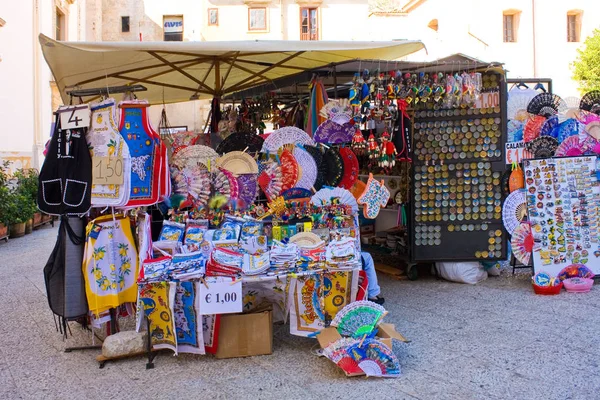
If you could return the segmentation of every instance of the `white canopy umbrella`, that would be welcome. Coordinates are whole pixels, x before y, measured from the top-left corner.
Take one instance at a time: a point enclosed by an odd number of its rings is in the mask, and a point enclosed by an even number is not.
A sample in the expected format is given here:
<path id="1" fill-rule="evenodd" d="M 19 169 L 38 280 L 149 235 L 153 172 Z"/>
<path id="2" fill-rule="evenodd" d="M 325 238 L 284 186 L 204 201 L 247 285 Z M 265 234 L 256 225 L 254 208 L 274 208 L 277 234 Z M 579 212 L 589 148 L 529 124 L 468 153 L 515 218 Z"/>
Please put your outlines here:
<path id="1" fill-rule="evenodd" d="M 378 59 L 386 61 L 394 61 L 424 48 L 423 42 L 417 41 L 366 42 L 362 41 L 341 42 L 321 41 L 288 41 L 176 42 L 58 42 L 40 34 L 39 38 L 44 56 L 54 76 L 64 102 L 70 100 L 67 92 L 74 90 L 140 84 L 148 88 L 143 97 L 153 104 L 187 101 L 192 99 L 220 97 L 301 72 L 342 62 L 360 59 Z"/>

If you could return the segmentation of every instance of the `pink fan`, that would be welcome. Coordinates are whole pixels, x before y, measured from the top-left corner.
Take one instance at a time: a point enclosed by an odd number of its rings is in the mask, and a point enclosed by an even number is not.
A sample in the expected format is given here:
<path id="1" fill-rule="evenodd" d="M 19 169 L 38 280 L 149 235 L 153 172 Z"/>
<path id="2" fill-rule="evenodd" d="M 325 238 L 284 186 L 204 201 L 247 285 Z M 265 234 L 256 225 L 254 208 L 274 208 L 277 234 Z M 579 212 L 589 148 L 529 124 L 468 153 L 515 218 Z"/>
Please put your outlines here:
<path id="1" fill-rule="evenodd" d="M 555 157 L 576 156 L 581 156 L 584 152 L 582 147 L 580 144 L 579 138 L 576 134 L 575 136 L 571 136 L 565 139 L 557 148 L 555 152 Z"/>
<path id="2" fill-rule="evenodd" d="M 515 258 L 525 265 L 528 265 L 530 260 L 533 248 L 534 243 L 534 239 L 532 233 L 531 227 L 529 223 L 523 222 L 513 231 L 511 241 L 512 250 Z"/>
<path id="3" fill-rule="evenodd" d="M 238 198 L 240 193 L 239 192 L 239 187 L 238 182 L 235 176 L 229 171 L 225 169 L 221 168 L 219 168 L 222 173 L 226 176 L 229 182 L 230 188 L 230 199 L 234 200 Z"/>

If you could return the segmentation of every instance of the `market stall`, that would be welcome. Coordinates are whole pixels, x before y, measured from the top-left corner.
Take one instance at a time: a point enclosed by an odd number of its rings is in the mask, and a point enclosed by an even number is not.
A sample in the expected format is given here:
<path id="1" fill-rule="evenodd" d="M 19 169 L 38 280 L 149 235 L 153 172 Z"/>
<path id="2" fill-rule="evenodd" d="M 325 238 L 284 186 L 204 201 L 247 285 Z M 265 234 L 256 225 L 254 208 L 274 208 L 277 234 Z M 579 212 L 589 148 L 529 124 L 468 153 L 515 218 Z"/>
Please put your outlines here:
<path id="1" fill-rule="evenodd" d="M 503 204 L 503 217 L 504 225 L 511 238 L 514 266 L 532 267 L 535 272 L 534 289 L 541 294 L 558 294 L 564 283 L 568 290 L 580 291 L 590 289 L 593 283 L 592 276 L 600 274 L 600 248 L 598 244 L 597 233 L 599 218 L 598 201 L 598 168 L 600 112 L 600 94 L 595 91 L 587 93 L 581 98 L 564 98 L 546 91 L 546 87 L 538 82 L 530 87 L 527 82 L 514 82 L 508 93 L 508 122 L 506 163 L 513 166 L 505 176 L 506 191 L 510 193 Z"/>
<path id="2" fill-rule="evenodd" d="M 59 317 L 61 329 L 66 336 L 68 320 L 98 328 L 109 323 L 111 333 L 117 332 L 119 316 L 134 315 L 138 332 L 146 326 L 151 350 L 170 349 L 176 353 L 218 353 L 225 319 L 230 333 L 237 322 L 222 317 L 227 314 L 261 312 L 269 305 L 269 320 L 290 321 L 290 333 L 311 337 L 336 321 L 336 314 L 365 295 L 366 278 L 361 283 L 359 203 L 365 215 L 373 219 L 391 194 L 374 179 L 359 193 L 349 192 L 359 177 L 354 153 L 339 142 L 336 130 L 317 129 L 313 135 L 294 127 L 281 127 L 264 139 L 253 133 L 233 133 L 216 149 L 196 143 L 199 136 L 189 132 L 173 133 L 164 141 L 149 121 L 147 109 L 151 103 L 188 100 L 192 96 L 218 96 L 303 69 L 364 56 L 397 58 L 423 47 L 420 42 L 358 43 L 180 43 L 65 44 L 40 36 L 40 42 L 65 102 L 76 96 L 91 102 L 61 107 L 56 111 L 55 129 L 48 146 L 48 157 L 41 171 L 38 204 L 42 211 L 62 217 L 58 243 L 44 271 L 51 310 Z M 323 123 L 347 124 L 354 115 L 324 104 L 315 111 Z M 110 85 L 126 86 L 143 83 L 142 101 L 129 92 L 121 103 L 110 97 Z M 158 206 L 165 218 L 160 229 L 153 225 L 147 209 Z M 249 354 L 230 352 L 225 356 L 260 354 L 251 349 Z M 380 311 L 370 330 L 384 317 Z M 368 304 L 354 312 L 368 313 Z"/>

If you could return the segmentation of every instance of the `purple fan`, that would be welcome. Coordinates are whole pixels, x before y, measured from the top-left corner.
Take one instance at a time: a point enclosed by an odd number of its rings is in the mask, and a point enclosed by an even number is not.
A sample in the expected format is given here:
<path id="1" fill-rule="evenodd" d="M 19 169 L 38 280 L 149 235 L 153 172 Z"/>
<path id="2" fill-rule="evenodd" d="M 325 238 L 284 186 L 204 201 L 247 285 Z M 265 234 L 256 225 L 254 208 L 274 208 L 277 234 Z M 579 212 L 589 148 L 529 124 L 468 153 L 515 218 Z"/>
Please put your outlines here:
<path id="1" fill-rule="evenodd" d="M 544 123 L 540 131 L 540 136 L 550 136 L 556 138 L 558 137 L 558 133 L 559 120 L 557 116 L 550 116 Z"/>
<path id="2" fill-rule="evenodd" d="M 349 122 L 342 125 L 336 123 L 331 120 L 327 120 L 319 125 L 316 130 L 314 137 L 314 140 L 321 143 L 334 144 L 350 143 L 356 130 L 354 126 Z"/>
<path id="3" fill-rule="evenodd" d="M 242 200 L 245 204 L 247 206 L 251 205 L 255 200 L 258 194 L 257 178 L 257 174 L 240 174 L 237 178 L 239 189 L 239 199 Z"/>

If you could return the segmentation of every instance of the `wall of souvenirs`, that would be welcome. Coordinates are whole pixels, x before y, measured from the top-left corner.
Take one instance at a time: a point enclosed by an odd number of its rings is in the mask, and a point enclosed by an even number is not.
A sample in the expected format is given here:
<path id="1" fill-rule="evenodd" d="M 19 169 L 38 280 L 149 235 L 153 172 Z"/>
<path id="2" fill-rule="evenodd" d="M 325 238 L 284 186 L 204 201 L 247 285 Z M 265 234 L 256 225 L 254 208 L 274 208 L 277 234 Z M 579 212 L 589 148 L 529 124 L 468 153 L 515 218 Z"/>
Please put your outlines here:
<path id="1" fill-rule="evenodd" d="M 506 146 L 506 164 L 512 163 L 512 168 L 505 176 L 504 180 L 509 192 L 503 206 L 503 222 L 511 237 L 512 250 L 517 261 L 526 265 L 532 265 L 536 272 L 546 274 L 550 277 L 567 276 L 566 271 L 574 265 L 580 265 L 593 274 L 599 274 L 600 252 L 597 236 L 600 219 L 598 214 L 599 184 L 597 172 L 600 149 L 600 91 L 587 92 L 582 98 L 563 98 L 539 89 L 531 89 L 524 84 L 516 84 L 508 93 L 508 142 Z"/>

